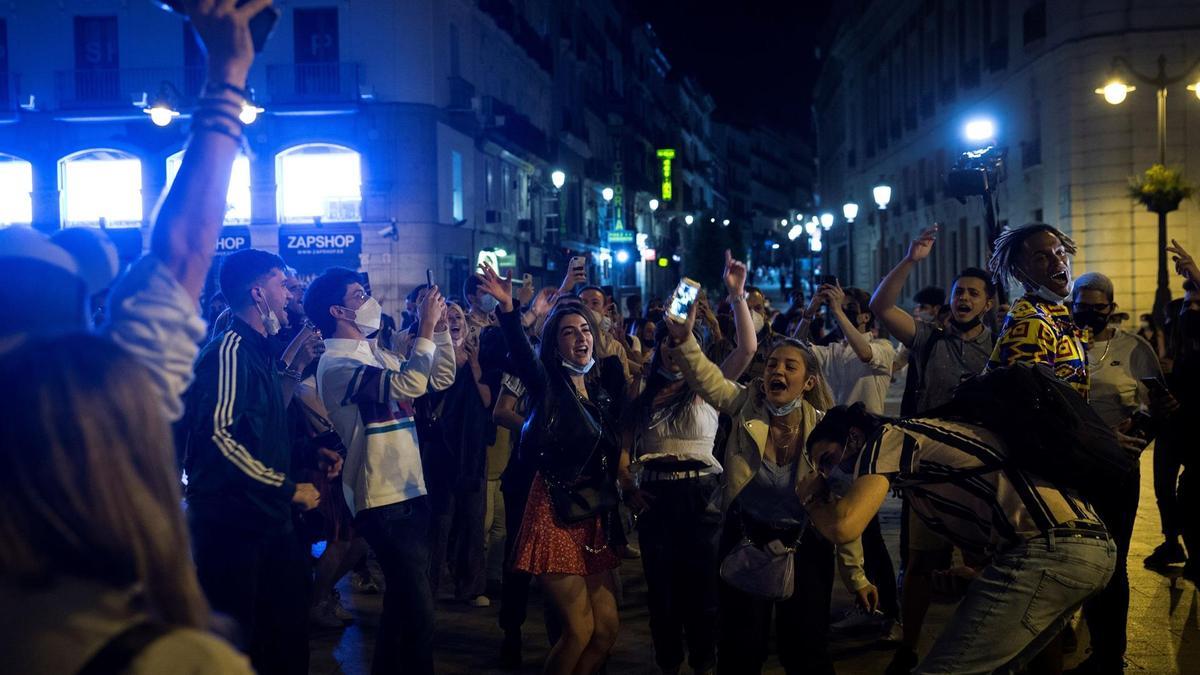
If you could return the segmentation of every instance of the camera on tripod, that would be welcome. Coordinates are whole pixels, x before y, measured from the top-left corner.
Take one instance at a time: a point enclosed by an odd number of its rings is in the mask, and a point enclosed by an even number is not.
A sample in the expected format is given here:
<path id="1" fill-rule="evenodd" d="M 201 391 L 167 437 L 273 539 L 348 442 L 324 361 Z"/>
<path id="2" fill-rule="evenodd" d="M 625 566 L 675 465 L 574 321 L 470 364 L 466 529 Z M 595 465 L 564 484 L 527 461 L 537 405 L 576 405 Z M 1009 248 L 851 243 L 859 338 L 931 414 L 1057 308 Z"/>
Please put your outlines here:
<path id="1" fill-rule="evenodd" d="M 1008 149 L 990 144 L 988 147 L 963 152 L 946 174 L 946 193 L 964 203 L 969 196 L 981 196 L 986 197 L 992 194 L 998 185 L 1004 178 L 1004 162 Z"/>

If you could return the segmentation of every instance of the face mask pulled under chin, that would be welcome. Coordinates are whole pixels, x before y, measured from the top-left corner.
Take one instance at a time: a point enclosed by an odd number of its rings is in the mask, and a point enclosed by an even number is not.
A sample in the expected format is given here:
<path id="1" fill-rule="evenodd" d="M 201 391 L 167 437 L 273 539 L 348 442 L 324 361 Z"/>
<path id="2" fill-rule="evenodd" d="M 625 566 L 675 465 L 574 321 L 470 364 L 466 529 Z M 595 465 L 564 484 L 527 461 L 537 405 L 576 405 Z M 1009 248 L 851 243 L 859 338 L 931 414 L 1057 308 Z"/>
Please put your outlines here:
<path id="1" fill-rule="evenodd" d="M 586 375 L 596 363 L 594 357 L 589 357 L 589 361 L 585 365 L 581 366 L 565 359 L 561 359 L 561 365 L 570 372 L 577 375 Z"/>
<path id="2" fill-rule="evenodd" d="M 1074 278 L 1068 281 L 1066 292 L 1064 295 L 1060 295 L 1047 287 L 1043 285 L 1035 283 L 1027 277 L 1021 280 L 1027 292 L 1041 299 L 1052 303 L 1059 304 L 1063 303 L 1067 298 L 1071 296 L 1073 290 Z"/>
<path id="3" fill-rule="evenodd" d="M 789 402 L 781 405 L 776 405 L 767 398 L 764 397 L 764 404 L 771 416 L 776 417 L 781 417 L 787 415 L 800 406 L 803 400 L 803 394 Z"/>
<path id="4" fill-rule="evenodd" d="M 277 335 L 281 329 L 281 323 L 279 319 L 266 303 L 260 304 L 256 302 L 256 306 L 259 310 L 264 329 L 269 336 Z"/>
<path id="5" fill-rule="evenodd" d="M 762 331 L 765 324 L 765 317 L 759 312 L 751 310 L 751 319 L 754 330 L 756 334 Z"/>
<path id="6" fill-rule="evenodd" d="M 379 330 L 381 323 L 382 309 L 378 302 L 372 297 L 368 297 L 364 303 L 358 309 L 354 310 L 355 314 L 354 322 L 358 328 L 364 335 L 372 333 Z"/>
<path id="7" fill-rule="evenodd" d="M 657 373 L 668 381 L 674 382 L 682 380 L 684 376 L 682 372 L 674 372 L 664 366 L 660 366 L 657 370 Z"/>

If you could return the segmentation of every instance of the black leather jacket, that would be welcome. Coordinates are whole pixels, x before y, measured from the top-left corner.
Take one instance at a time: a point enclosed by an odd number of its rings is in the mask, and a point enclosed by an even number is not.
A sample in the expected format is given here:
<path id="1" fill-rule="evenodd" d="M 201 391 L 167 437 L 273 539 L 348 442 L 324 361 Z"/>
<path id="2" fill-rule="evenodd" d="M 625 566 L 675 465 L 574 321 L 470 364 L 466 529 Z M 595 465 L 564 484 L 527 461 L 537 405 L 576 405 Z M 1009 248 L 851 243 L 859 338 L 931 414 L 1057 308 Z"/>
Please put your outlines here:
<path id="1" fill-rule="evenodd" d="M 508 313 L 499 313 L 499 320 L 517 375 L 527 389 L 530 408 L 520 441 L 522 460 L 532 463 L 547 479 L 570 483 L 581 477 L 604 473 L 615 479 L 619 449 L 617 426 L 624 395 L 624 378 L 618 358 L 610 357 L 597 362 L 599 377 L 587 377 L 588 401 L 577 394 L 566 370 L 557 364 L 548 366 L 535 354 L 521 326 L 519 307 Z"/>

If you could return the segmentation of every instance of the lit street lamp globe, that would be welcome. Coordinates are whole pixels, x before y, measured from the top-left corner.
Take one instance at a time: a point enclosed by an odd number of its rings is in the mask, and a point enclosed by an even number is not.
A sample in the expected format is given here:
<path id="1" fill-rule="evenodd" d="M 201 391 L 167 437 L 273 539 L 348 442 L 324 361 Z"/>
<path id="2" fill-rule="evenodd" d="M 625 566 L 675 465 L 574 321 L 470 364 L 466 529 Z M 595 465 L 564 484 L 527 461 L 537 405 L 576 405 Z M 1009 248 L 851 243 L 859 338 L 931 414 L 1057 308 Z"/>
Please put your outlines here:
<path id="1" fill-rule="evenodd" d="M 690 214 L 686 214 L 684 218 L 684 221 L 686 225 L 692 225 L 694 221 L 694 216 Z"/>
<path id="2" fill-rule="evenodd" d="M 832 213 L 827 212 L 820 214 L 820 224 L 825 230 L 829 230 L 832 226 L 834 222 L 834 217 Z"/>
<path id="3" fill-rule="evenodd" d="M 616 252 L 615 258 L 618 263 L 623 264 L 628 262 L 630 258 L 630 254 L 625 250 L 623 249 Z"/>
<path id="4" fill-rule="evenodd" d="M 610 202 L 614 197 L 614 192 L 613 188 L 609 187 L 605 187 L 602 191 L 602 197 L 606 202 Z"/>
<path id="5" fill-rule="evenodd" d="M 892 188 L 888 185 L 882 184 L 874 187 L 872 191 L 873 198 L 878 206 L 879 210 L 885 210 L 892 196 Z"/>
<path id="6" fill-rule="evenodd" d="M 1128 94 L 1136 89 L 1136 87 L 1130 86 L 1119 80 L 1113 80 L 1100 89 L 1095 90 L 1095 93 L 1102 95 L 1106 102 L 1113 105 L 1118 105 L 1125 101 Z"/>
<path id="7" fill-rule="evenodd" d="M 565 184 L 566 176 L 564 172 L 560 170 L 556 170 L 551 173 L 551 181 L 555 189 L 561 189 Z"/>
<path id="8" fill-rule="evenodd" d="M 859 204 L 852 202 L 847 202 L 842 206 L 843 215 L 847 222 L 853 223 L 857 217 L 859 212 Z"/>
<path id="9" fill-rule="evenodd" d="M 651 198 L 648 203 L 649 208 L 652 212 L 657 211 L 660 205 L 659 200 L 654 198 Z"/>
<path id="10" fill-rule="evenodd" d="M 153 124 L 160 127 L 165 127 L 169 125 L 174 118 L 179 116 L 180 113 L 164 105 L 156 105 L 146 110 Z"/>

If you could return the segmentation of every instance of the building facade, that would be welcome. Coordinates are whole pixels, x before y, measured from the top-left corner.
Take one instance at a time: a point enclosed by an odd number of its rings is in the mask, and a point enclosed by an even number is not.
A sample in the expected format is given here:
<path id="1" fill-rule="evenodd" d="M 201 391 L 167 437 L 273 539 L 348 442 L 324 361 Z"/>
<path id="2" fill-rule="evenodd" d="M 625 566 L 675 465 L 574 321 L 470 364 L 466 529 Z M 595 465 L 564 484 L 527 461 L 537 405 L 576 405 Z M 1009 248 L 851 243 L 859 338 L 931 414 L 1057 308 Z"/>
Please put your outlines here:
<path id="1" fill-rule="evenodd" d="M 713 100 L 693 81 L 673 71 L 651 27 L 635 20 L 625 3 L 612 0 L 276 0 L 281 19 L 249 78 L 257 115 L 247 127 L 248 152 L 235 166 L 220 253 L 252 246 L 278 252 L 305 275 L 336 263 L 368 271 L 374 291 L 389 312 L 399 311 L 403 294 L 424 280 L 427 268 L 452 297 L 482 257 L 557 286 L 570 255 L 588 254 L 594 281 L 628 292 L 669 293 L 682 267 L 678 249 L 686 213 L 728 213 L 722 190 L 724 159 L 712 136 Z M 73 226 L 103 226 L 131 260 L 145 245 L 155 204 L 178 169 L 191 111 L 204 77 L 204 55 L 186 22 L 148 2 L 121 0 L 65 0 L 0 6 L 0 225 L 29 225 L 44 231 Z M 147 113 L 157 106 L 165 116 L 160 127 Z"/>
<path id="2" fill-rule="evenodd" d="M 1140 83 L 1121 106 L 1110 105 L 1094 92 L 1113 76 L 1114 57 L 1121 57 L 1139 71 L 1154 73 L 1158 56 L 1166 56 L 1169 71 L 1185 71 L 1200 55 L 1200 4 L 1178 0 L 1119 1 L 914 0 L 887 3 L 860 0 L 837 4 L 815 99 L 818 129 L 819 199 L 839 217 L 826 238 L 827 265 L 855 285 L 872 288 L 925 226 L 941 222 L 941 234 L 930 263 L 920 266 L 906 289 L 906 296 L 925 285 L 947 286 L 958 268 L 985 265 L 989 245 L 981 197 L 969 197 L 963 205 L 946 193 L 944 177 L 962 152 L 979 146 L 963 139 L 965 122 L 983 116 L 995 122 L 997 147 L 1006 148 L 1005 175 L 997 190 L 999 225 L 1016 225 L 1039 220 L 1060 227 L 1079 243 L 1075 272 L 1100 271 L 1112 277 L 1123 311 L 1150 312 L 1156 283 L 1157 219 L 1128 197 L 1128 180 L 1157 161 L 1155 90 Z M 1183 84 L 1170 88 L 1167 100 L 1167 164 L 1197 178 L 1200 170 L 1190 159 L 1200 147 L 1200 139 L 1187 131 L 1200 115 L 1200 104 Z M 1186 245 L 1200 242 L 1200 213 L 1187 201 L 1169 219 L 1169 233 Z M 886 183 L 893 193 L 885 211 L 873 204 L 872 187 Z M 841 218 L 841 204 L 855 201 L 862 209 L 853 225 Z M 1171 279 L 1176 295 L 1181 282 Z"/>

